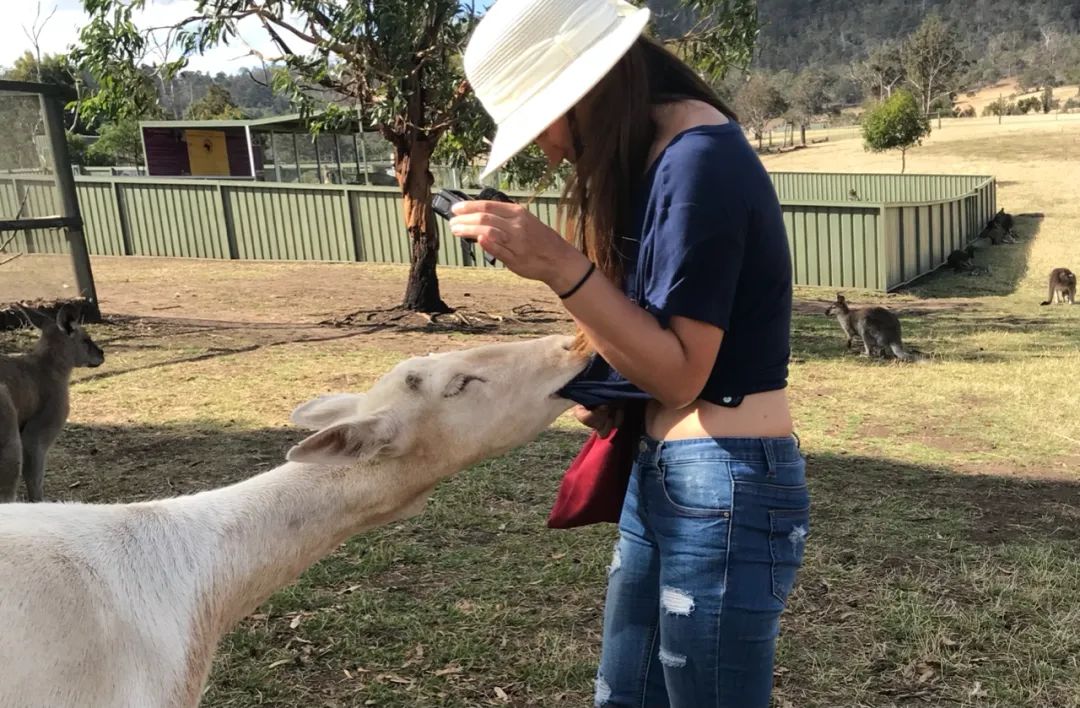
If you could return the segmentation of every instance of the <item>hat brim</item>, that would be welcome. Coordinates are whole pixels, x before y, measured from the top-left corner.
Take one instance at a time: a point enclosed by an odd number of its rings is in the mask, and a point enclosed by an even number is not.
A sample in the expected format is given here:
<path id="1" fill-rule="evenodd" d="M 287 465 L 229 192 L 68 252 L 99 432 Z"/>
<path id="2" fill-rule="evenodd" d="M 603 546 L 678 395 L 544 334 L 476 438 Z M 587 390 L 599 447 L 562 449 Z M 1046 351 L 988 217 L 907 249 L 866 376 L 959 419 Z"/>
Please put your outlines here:
<path id="1" fill-rule="evenodd" d="M 626 54 L 643 32 L 650 18 L 650 11 L 645 7 L 621 19 L 613 31 L 590 47 L 569 65 L 550 83 L 527 101 L 499 125 L 491 149 L 488 162 L 481 175 L 481 179 L 488 177 L 531 143 L 554 122 L 564 115 L 597 85 Z"/>

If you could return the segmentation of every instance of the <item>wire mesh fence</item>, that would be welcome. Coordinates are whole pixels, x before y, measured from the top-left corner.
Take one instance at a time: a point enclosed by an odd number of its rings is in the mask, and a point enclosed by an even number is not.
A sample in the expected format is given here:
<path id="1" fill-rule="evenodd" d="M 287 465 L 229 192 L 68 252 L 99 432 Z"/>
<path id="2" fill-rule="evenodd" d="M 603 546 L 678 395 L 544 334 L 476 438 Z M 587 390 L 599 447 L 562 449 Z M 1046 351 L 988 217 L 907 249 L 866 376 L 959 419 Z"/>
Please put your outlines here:
<path id="1" fill-rule="evenodd" d="M 61 106 L 45 86 L 0 81 L 0 249 L 0 307 L 17 302 L 46 307 L 63 302 L 82 303 L 89 319 L 97 316 L 97 304 L 82 232 L 82 224 L 67 155 Z"/>

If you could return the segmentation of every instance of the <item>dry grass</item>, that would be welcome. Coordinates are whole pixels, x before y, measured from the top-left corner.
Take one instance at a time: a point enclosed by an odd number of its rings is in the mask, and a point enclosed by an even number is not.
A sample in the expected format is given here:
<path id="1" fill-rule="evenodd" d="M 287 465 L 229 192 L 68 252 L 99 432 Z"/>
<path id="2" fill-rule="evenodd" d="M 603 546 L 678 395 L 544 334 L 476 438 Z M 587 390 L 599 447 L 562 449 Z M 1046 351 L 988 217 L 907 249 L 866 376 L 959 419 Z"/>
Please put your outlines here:
<path id="1" fill-rule="evenodd" d="M 911 156 L 916 171 L 991 173 L 1002 179 L 1001 203 L 1016 213 L 1042 213 L 1021 221 L 1022 244 L 981 251 L 977 259 L 994 267 L 988 279 L 935 274 L 898 296 L 848 293 L 855 301 L 884 303 L 901 313 L 907 341 L 933 358 L 920 366 L 877 364 L 846 353 L 837 324 L 820 314 L 831 293 L 801 289 L 794 327 L 791 391 L 812 479 L 814 537 L 784 625 L 777 676 L 780 706 L 1080 706 L 1080 560 L 1080 436 L 1075 375 L 1080 369 L 1080 308 L 1040 308 L 1046 274 L 1056 264 L 1080 270 L 1080 167 L 1075 159 L 1080 123 L 1025 131 L 974 125 L 968 134 L 944 130 Z M 613 528 L 552 533 L 542 527 L 561 472 L 585 434 L 563 419 L 533 445 L 472 469 L 440 487 L 424 516 L 353 540 L 255 613 L 224 643 L 205 702 L 209 706 L 574 706 L 588 704 L 598 648 L 604 576 Z M 399 267 L 100 259 L 94 263 L 106 312 L 133 315 L 94 329 L 109 354 L 105 368 L 78 374 L 71 422 L 51 458 L 47 489 L 54 498 L 113 501 L 187 492 L 232 481 L 275 464 L 298 434 L 283 425 L 296 403 L 329 390 L 361 390 L 401 356 L 568 328 L 565 318 L 537 316 L 479 335 L 429 327 L 340 329 L 316 324 L 357 308 L 393 305 L 405 274 Z M 552 296 L 507 274 L 443 269 L 447 301 L 502 315 L 521 302 L 554 311 Z M 868 154 L 850 140 L 767 159 L 771 169 L 893 171 L 899 159 Z M 0 338 L 0 348 L 25 348 L 29 334 Z"/>

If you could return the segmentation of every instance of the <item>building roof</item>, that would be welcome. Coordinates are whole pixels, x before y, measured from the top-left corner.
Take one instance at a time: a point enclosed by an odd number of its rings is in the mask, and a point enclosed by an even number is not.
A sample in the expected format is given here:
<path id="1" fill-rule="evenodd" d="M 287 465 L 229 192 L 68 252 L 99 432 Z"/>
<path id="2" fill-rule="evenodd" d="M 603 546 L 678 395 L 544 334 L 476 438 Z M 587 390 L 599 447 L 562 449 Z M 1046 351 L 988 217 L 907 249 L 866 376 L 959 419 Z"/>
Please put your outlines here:
<path id="1" fill-rule="evenodd" d="M 154 120 L 140 121 L 140 128 L 206 129 L 248 128 L 254 132 L 309 133 L 307 126 L 300 113 L 252 119 L 182 120 Z M 332 133 L 349 134 L 361 132 L 358 120 L 352 120 L 346 127 L 333 131 L 326 131 Z"/>

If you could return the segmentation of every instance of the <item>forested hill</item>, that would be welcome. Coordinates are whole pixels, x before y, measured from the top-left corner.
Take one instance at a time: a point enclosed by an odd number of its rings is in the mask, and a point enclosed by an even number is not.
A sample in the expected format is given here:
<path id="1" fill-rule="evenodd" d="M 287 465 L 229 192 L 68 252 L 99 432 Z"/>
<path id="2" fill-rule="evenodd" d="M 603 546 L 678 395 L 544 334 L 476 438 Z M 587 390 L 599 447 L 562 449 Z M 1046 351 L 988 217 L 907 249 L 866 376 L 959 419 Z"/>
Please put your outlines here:
<path id="1" fill-rule="evenodd" d="M 869 50 L 883 41 L 907 37 L 928 14 L 936 12 L 954 25 L 970 51 L 968 56 L 985 58 L 986 70 L 994 62 L 1001 63 L 1001 76 L 1013 71 L 1024 56 L 1044 49 L 1047 42 L 1060 44 L 1062 51 L 1070 50 L 1080 32 L 1080 0 L 876 0 L 759 0 L 759 13 L 762 24 L 759 65 L 765 69 L 798 71 L 808 67 L 833 68 L 865 57 Z"/>

